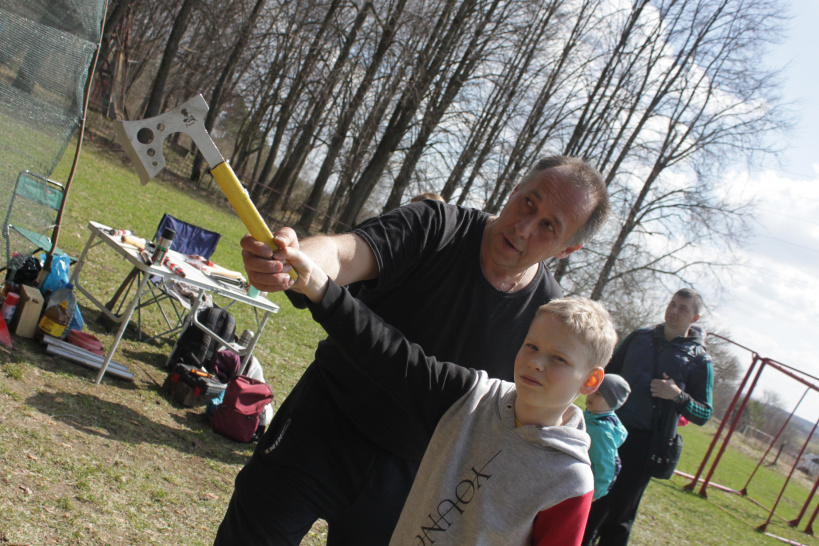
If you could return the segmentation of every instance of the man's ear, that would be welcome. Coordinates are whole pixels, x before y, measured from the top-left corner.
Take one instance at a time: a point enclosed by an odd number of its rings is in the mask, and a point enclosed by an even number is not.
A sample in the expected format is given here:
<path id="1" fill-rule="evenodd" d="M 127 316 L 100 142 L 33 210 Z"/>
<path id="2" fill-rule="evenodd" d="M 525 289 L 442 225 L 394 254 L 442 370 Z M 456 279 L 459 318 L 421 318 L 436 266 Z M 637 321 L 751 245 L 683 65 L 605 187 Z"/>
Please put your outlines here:
<path id="1" fill-rule="evenodd" d="M 564 258 L 568 256 L 582 247 L 582 245 L 578 244 L 580 245 L 566 247 L 565 249 L 555 256 L 556 259 L 560 259 Z"/>
<path id="2" fill-rule="evenodd" d="M 580 394 L 587 395 L 593 393 L 599 388 L 602 383 L 605 374 L 602 367 L 596 367 L 591 370 L 585 382 L 583 384 L 580 389 Z"/>
<path id="3" fill-rule="evenodd" d="M 692 324 L 695 323 L 700 319 L 701 315 L 696 315 L 693 317 Z"/>

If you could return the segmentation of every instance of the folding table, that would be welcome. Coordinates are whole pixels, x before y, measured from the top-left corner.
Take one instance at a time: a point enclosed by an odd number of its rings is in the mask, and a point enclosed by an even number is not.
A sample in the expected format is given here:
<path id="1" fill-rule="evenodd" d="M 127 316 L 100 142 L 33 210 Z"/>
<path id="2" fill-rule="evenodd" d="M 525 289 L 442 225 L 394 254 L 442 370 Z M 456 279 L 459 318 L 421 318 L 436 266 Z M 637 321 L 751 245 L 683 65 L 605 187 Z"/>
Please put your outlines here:
<path id="1" fill-rule="evenodd" d="M 173 251 L 168 251 L 169 260 L 181 267 L 185 275 L 183 278 L 163 265 L 158 264 L 148 265 L 142 260 L 136 247 L 122 242 L 120 236 L 112 236 L 108 232 L 111 228 L 91 220 L 88 225 L 91 234 L 75 266 L 71 279 L 75 289 L 84 295 L 112 321 L 120 324 L 113 343 L 107 352 L 96 379 L 96 384 L 100 383 L 113 357 L 136 306 L 150 276 L 161 276 L 164 282 L 174 280 L 186 283 L 198 290 L 198 294 L 184 325 L 183 330 L 191 323 L 210 334 L 223 346 L 228 347 L 242 357 L 243 369 L 247 366 L 257 342 L 263 331 L 270 314 L 278 311 L 279 307 L 260 295 L 252 297 L 238 287 L 222 283 L 211 278 L 191 265 L 185 262 L 182 255 Z M 120 315 L 116 315 L 81 285 L 80 274 L 85 264 L 88 250 L 104 242 L 112 248 L 124 259 L 141 273 L 141 278 L 132 299 Z M 221 338 L 198 321 L 196 316 L 205 293 L 217 294 L 231 300 L 230 306 L 235 302 L 243 303 L 264 312 L 261 318 L 257 318 L 256 333 L 245 346 Z"/>

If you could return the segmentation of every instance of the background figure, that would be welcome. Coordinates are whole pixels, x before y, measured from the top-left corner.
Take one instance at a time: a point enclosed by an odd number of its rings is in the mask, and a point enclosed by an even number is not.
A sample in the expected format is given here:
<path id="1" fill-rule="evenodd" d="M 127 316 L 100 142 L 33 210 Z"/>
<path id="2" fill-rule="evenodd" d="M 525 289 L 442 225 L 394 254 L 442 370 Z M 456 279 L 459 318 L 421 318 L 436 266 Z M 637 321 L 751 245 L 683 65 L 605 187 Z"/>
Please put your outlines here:
<path id="1" fill-rule="evenodd" d="M 628 431 L 628 437 L 619 450 L 622 469 L 610 492 L 592 505 L 583 544 L 597 544 L 604 546 L 627 544 L 641 498 L 651 478 L 646 470 L 651 442 L 652 417 L 655 405 L 659 408 L 661 403 L 670 404 L 675 412 L 697 425 L 704 425 L 712 414 L 713 370 L 711 360 L 705 349 L 700 329 L 692 326 L 699 319 L 703 309 L 702 297 L 694 289 L 680 289 L 672 298 L 665 312 L 665 322 L 651 328 L 639 329 L 631 333 L 617 349 L 605 371 L 621 374 L 630 384 L 632 391 L 626 402 L 616 413 Z"/>
<path id="2" fill-rule="evenodd" d="M 594 500 L 601 498 L 609 492 L 621 468 L 621 462 L 617 451 L 627 437 L 627 431 L 614 412 L 621 407 L 628 397 L 630 390 L 628 382 L 620 376 L 612 373 L 605 373 L 603 381 L 597 391 L 587 395 L 584 416 L 588 433 L 591 439 L 589 454 L 595 483 Z"/>

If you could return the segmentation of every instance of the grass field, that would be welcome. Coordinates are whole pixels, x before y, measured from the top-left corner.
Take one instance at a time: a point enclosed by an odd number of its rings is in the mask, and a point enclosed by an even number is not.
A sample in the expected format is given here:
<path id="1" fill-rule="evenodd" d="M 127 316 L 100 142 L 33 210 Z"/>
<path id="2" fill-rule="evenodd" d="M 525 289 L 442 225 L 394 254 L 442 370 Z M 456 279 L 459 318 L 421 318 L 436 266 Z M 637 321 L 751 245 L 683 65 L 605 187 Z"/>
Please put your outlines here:
<path id="1" fill-rule="evenodd" d="M 186 408 L 174 403 L 160 387 L 166 375 L 163 364 L 172 345 L 140 343 L 128 332 L 115 358 L 136 373 L 133 383 L 106 377 L 100 386 L 94 385 L 95 372 L 47 354 L 33 341 L 14 337 L 15 349 L 0 352 L 0 544 L 210 544 L 228 502 L 234 477 L 254 447 L 223 438 L 209 430 L 202 408 Z M 164 179 L 142 186 L 116 146 L 98 138 L 87 141 L 71 193 L 60 246 L 76 256 L 86 241 L 88 220 L 94 220 L 150 238 L 163 212 L 223 233 L 214 261 L 228 268 L 242 269 L 237 244 L 245 229 L 218 194 L 180 180 Z M 679 477 L 649 485 L 633 535 L 633 544 L 778 544 L 782 543 L 754 530 L 768 514 L 750 500 L 711 489 L 707 500 L 682 490 L 687 481 Z M 270 296 L 282 309 L 270 321 L 256 352 L 275 394 L 274 405 L 280 404 L 311 359 L 320 331 L 304 312 L 294 310 L 281 295 Z M 105 301 L 128 271 L 110 252 L 100 246 L 90 254 L 83 276 L 83 283 Z M 740 488 L 759 458 L 751 449 L 729 449 L 713 480 L 730 487 Z M 782 464 L 777 467 L 763 466 L 751 486 L 752 496 L 763 505 L 772 506 L 788 469 Z M 702 429 L 691 426 L 683 428 L 686 446 L 680 470 L 693 474 L 715 430 L 711 425 Z M 778 511 L 786 520 L 796 516 L 812 484 L 803 478 L 788 489 Z M 815 507 L 814 502 L 796 530 L 776 516 L 767 531 L 805 545 L 819 542 L 801 531 Z M 106 343 L 113 339 L 96 321 L 97 313 L 83 297 L 79 298 L 87 329 Z M 318 523 L 303 544 L 324 544 L 324 526 Z M 239 329 L 250 326 L 250 312 L 234 309 Z M 67 156 L 52 178 L 65 182 L 71 158 Z"/>

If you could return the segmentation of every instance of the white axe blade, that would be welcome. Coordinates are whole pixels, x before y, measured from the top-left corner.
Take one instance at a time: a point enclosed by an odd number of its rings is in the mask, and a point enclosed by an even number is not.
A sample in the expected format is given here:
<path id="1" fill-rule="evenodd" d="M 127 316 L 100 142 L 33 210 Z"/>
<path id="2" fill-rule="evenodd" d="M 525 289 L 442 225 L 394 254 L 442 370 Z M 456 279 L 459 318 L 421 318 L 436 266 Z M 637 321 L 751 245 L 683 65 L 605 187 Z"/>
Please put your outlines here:
<path id="1" fill-rule="evenodd" d="M 145 185 L 161 171 L 166 165 L 163 148 L 166 137 L 173 133 L 182 132 L 190 136 L 211 168 L 225 161 L 216 147 L 206 129 L 204 123 L 209 108 L 201 93 L 181 105 L 160 115 L 142 120 L 124 121 L 115 121 L 114 126 L 117 139 L 131 160 L 139 175 L 142 185 Z"/>

